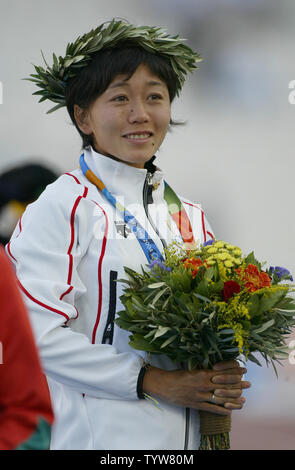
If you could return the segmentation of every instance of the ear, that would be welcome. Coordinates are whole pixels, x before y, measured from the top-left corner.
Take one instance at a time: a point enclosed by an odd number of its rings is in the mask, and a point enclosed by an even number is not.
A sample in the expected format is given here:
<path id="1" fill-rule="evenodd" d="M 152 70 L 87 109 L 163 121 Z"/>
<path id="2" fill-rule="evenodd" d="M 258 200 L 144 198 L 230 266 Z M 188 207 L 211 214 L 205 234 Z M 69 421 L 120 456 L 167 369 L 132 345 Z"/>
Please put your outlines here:
<path id="1" fill-rule="evenodd" d="M 74 104 L 74 116 L 76 123 L 79 128 L 84 134 L 89 135 L 92 133 L 92 128 L 89 122 L 88 110 L 80 107 L 76 104 Z"/>

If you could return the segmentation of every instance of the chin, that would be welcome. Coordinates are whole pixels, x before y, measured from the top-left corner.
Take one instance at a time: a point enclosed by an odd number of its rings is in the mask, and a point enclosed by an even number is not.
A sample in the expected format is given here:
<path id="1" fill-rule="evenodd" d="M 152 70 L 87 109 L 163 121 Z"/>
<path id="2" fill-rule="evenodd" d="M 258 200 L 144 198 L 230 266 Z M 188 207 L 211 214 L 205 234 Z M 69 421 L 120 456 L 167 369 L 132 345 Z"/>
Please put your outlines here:
<path id="1" fill-rule="evenodd" d="M 133 159 L 127 158 L 119 158 L 121 161 L 126 163 L 127 164 L 141 168 L 139 167 L 142 167 L 143 168 L 146 162 L 147 162 L 152 158 L 153 154 L 151 154 L 151 155 L 139 157 Z"/>

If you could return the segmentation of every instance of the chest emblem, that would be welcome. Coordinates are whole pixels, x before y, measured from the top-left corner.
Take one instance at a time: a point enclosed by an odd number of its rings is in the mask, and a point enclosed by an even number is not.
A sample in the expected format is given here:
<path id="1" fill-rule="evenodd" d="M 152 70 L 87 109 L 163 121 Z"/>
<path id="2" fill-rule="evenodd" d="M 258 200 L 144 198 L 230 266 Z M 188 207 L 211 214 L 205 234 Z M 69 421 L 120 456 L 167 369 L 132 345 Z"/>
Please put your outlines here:
<path id="1" fill-rule="evenodd" d="M 114 222 L 116 229 L 117 233 L 121 236 L 125 238 L 127 238 L 130 234 L 132 231 L 127 225 L 124 221 L 114 221 Z"/>

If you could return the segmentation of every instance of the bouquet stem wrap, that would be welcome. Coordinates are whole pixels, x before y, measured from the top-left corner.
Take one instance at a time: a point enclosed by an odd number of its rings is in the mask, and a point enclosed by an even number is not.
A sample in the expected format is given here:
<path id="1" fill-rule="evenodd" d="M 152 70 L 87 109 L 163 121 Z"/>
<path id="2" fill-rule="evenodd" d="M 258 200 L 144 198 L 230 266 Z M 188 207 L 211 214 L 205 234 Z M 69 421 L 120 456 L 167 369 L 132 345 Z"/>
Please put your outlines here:
<path id="1" fill-rule="evenodd" d="M 200 426 L 201 440 L 199 450 L 228 450 L 230 447 L 230 440 L 229 435 L 231 428 L 231 415 L 223 416 L 225 415 L 218 415 L 207 411 L 199 410 L 200 418 Z"/>

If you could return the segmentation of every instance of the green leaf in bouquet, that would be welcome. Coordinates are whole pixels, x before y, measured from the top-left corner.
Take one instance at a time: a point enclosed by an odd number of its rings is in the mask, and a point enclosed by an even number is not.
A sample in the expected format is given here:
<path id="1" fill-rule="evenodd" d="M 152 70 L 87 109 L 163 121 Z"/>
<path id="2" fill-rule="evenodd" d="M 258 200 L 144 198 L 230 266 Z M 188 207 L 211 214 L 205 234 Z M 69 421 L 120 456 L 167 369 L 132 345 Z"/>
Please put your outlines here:
<path id="1" fill-rule="evenodd" d="M 287 347 L 283 348 L 277 348 L 276 353 L 277 360 L 278 359 L 283 360 L 287 360 L 289 357 L 290 352 L 288 348 Z"/>
<path id="2" fill-rule="evenodd" d="M 187 367 L 189 371 L 193 370 L 199 366 L 199 361 L 197 359 L 193 358 L 189 358 L 187 362 Z"/>
<path id="3" fill-rule="evenodd" d="M 180 296 L 174 296 L 173 299 L 185 312 L 189 312 L 189 309 L 186 303 L 186 298 L 187 298 L 184 293 L 181 293 Z"/>
<path id="4" fill-rule="evenodd" d="M 207 297 L 196 292 L 193 292 L 193 295 L 197 298 L 203 301 L 203 302 L 210 303 L 210 299 Z"/>
<path id="5" fill-rule="evenodd" d="M 209 267 L 211 268 L 206 269 L 204 276 L 204 280 L 207 284 L 208 286 L 208 281 L 212 280 L 212 279 L 214 275 L 215 271 L 214 267 Z"/>
<path id="6" fill-rule="evenodd" d="M 159 326 L 157 329 L 156 333 L 155 331 L 154 339 L 155 339 L 162 336 L 167 333 L 167 332 L 171 330 L 171 329 L 172 328 L 168 327 Z"/>
<path id="7" fill-rule="evenodd" d="M 204 369 L 208 369 L 209 363 L 210 363 L 209 356 L 207 351 L 204 351 L 204 357 L 202 361 L 202 368 Z"/>
<path id="8" fill-rule="evenodd" d="M 221 280 L 219 280 L 214 283 L 215 284 L 210 285 L 210 291 L 213 293 L 218 293 L 218 294 L 223 290 L 224 286 L 224 282 Z"/>
<path id="9" fill-rule="evenodd" d="M 285 317 L 288 317 L 293 318 L 294 316 L 294 310 L 282 309 L 276 307 L 275 309 L 274 307 L 274 312 L 279 313 L 277 314 L 281 314 Z M 295 324 L 295 319 L 294 322 Z"/>
<path id="10" fill-rule="evenodd" d="M 160 352 L 158 347 L 149 341 L 146 341 L 142 336 L 138 334 L 135 334 L 130 337 L 129 345 L 134 348 L 138 350 L 141 350 L 152 353 L 158 353 Z"/>
<path id="11" fill-rule="evenodd" d="M 210 344 L 213 349 L 217 354 L 221 362 L 223 358 L 221 353 L 218 347 L 215 334 L 209 330 L 207 334 L 207 338 Z"/>
<path id="12" fill-rule="evenodd" d="M 133 317 L 136 317 L 137 313 L 134 309 L 133 304 L 133 299 L 131 298 L 132 299 L 128 299 L 125 303 L 125 307 L 129 315 Z"/>
<path id="13" fill-rule="evenodd" d="M 258 267 L 258 268 L 260 271 L 262 267 L 262 263 L 261 263 L 255 258 L 254 254 L 253 250 L 250 254 L 249 253 L 245 259 L 246 265 L 251 264 L 252 264 Z"/>
<path id="14" fill-rule="evenodd" d="M 282 310 L 289 310 L 295 312 L 295 302 L 293 298 L 289 297 L 283 297 L 278 303 L 276 306 L 276 308 L 278 308 Z"/>
<path id="15" fill-rule="evenodd" d="M 203 279 L 198 283 L 198 284 L 195 289 L 195 292 L 200 295 L 204 297 L 208 297 L 209 295 L 209 293 L 208 282 Z"/>
<path id="16" fill-rule="evenodd" d="M 172 325 L 175 329 L 176 328 L 181 326 L 183 322 L 183 318 L 176 314 L 172 313 L 168 312 L 170 313 L 167 313 L 167 321 L 170 321 L 171 327 Z"/>
<path id="17" fill-rule="evenodd" d="M 115 324 L 121 328 L 126 330 L 129 331 L 130 331 L 131 323 L 125 320 L 121 317 L 115 320 Z"/>
<path id="18" fill-rule="evenodd" d="M 163 349 L 169 345 L 176 339 L 178 335 L 176 335 L 178 334 L 174 335 L 169 338 L 161 345 L 161 349 Z"/>
<path id="19" fill-rule="evenodd" d="M 257 315 L 260 309 L 260 299 L 258 294 L 252 294 L 247 304 L 247 307 L 250 317 Z"/>
<path id="20" fill-rule="evenodd" d="M 202 319 L 201 324 L 205 325 L 206 324 L 212 322 L 213 319 L 216 314 L 216 312 L 214 311 L 209 314 L 208 312 L 203 312 L 206 316 L 206 317 Z"/>
<path id="21" fill-rule="evenodd" d="M 156 289 L 165 285 L 167 284 L 164 282 L 157 282 L 159 283 L 154 283 L 147 286 L 150 289 Z"/>
<path id="22" fill-rule="evenodd" d="M 242 319 L 240 320 L 239 320 L 243 328 L 243 330 L 247 331 L 250 330 L 252 325 L 251 326 L 251 321 Z"/>
<path id="23" fill-rule="evenodd" d="M 127 309 L 120 311 L 116 314 L 119 316 L 115 319 L 115 322 L 120 321 L 121 319 L 127 322 L 131 322 L 132 320 L 132 318 L 129 313 Z"/>
<path id="24" fill-rule="evenodd" d="M 132 287 L 138 287 L 142 284 L 143 276 L 132 269 L 125 266 L 124 265 L 124 270 L 127 275 L 129 281 L 129 285 Z"/>
<path id="25" fill-rule="evenodd" d="M 153 307 L 154 306 L 158 300 L 162 297 L 162 295 L 166 293 L 169 288 L 167 285 L 163 290 L 159 291 L 155 297 L 154 298 L 152 302 Z"/>
<path id="26" fill-rule="evenodd" d="M 144 335 L 144 339 L 146 339 L 150 338 L 154 336 L 157 330 L 156 331 L 156 327 L 155 329 L 150 331 L 146 334 Z"/>
<path id="27" fill-rule="evenodd" d="M 223 329 L 219 331 L 217 336 L 218 340 L 219 343 L 223 343 L 232 342 L 234 338 L 234 330 L 232 329 Z"/>
<path id="28" fill-rule="evenodd" d="M 128 285 L 128 286 L 130 285 L 130 281 L 127 279 L 123 279 L 124 278 L 120 279 L 115 279 L 114 282 L 123 283 Z"/>
<path id="29" fill-rule="evenodd" d="M 167 283 L 170 287 L 173 292 L 185 292 L 189 293 L 191 291 L 192 279 L 190 272 L 188 270 L 181 266 L 180 266 L 173 271 L 172 271 L 167 279 Z"/>
<path id="30" fill-rule="evenodd" d="M 223 328 L 225 329 L 220 329 L 220 330 L 219 334 L 222 335 L 234 335 L 234 330 L 231 328 Z"/>
<path id="31" fill-rule="evenodd" d="M 247 359 L 261 367 L 262 367 L 262 365 L 258 359 L 250 352 L 249 352 L 247 356 Z"/>
<path id="32" fill-rule="evenodd" d="M 228 353 L 236 353 L 238 357 L 239 352 L 239 348 L 237 347 L 233 347 L 231 348 L 227 348 L 222 351 L 224 351 Z"/>
<path id="33" fill-rule="evenodd" d="M 253 330 L 252 333 L 252 334 L 255 333 L 256 335 L 263 332 L 269 328 L 274 325 L 275 321 L 276 320 L 272 319 L 266 322 L 258 328 Z"/>
<path id="34" fill-rule="evenodd" d="M 270 288 L 265 290 L 261 296 L 260 300 L 259 311 L 259 312 L 263 312 L 268 311 L 274 307 L 281 299 L 285 297 L 286 293 L 286 290 L 281 287 L 279 288 Z"/>
<path id="35" fill-rule="evenodd" d="M 133 308 L 137 310 L 141 310 L 145 308 L 145 307 L 141 300 L 139 296 L 134 295 L 132 296 Z"/>

